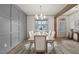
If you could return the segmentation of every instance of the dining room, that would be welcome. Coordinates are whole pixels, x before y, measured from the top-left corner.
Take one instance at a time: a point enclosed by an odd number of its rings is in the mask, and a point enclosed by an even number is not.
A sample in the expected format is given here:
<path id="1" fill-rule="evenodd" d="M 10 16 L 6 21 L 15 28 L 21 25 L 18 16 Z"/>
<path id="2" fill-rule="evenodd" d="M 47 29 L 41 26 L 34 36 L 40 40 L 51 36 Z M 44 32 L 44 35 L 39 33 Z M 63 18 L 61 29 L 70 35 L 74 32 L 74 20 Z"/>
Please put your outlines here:
<path id="1" fill-rule="evenodd" d="M 56 11 L 57 13 L 56 9 L 57 11 L 57 7 L 60 11 L 63 7 L 64 8 L 65 5 L 60 4 L 62 5 L 56 5 L 48 4 L 50 5 L 39 4 L 35 5 L 34 4 L 30 5 L 25 5 L 28 7 L 29 6 L 30 11 L 29 9 L 27 13 L 30 15 L 27 15 L 27 31 L 28 35 L 27 33 L 28 41 L 29 42 L 31 42 L 25 45 L 27 48 L 27 45 L 30 45 L 30 48 L 33 48 L 36 53 L 43 53 L 41 52 L 46 53 L 52 53 L 50 51 L 54 50 L 53 49 L 54 47 L 54 43 L 55 37 L 54 39 L 55 34 L 54 27 L 54 16 L 53 16 Z M 49 51 L 48 52 L 48 49 L 51 50 Z M 34 11 L 34 12 L 31 11 L 35 10 Z M 41 39 L 44 38 L 46 39 Z M 38 41 L 38 45 L 37 43 Z M 53 9 L 55 10 L 52 10 Z M 29 12 L 31 13 L 28 13 Z"/>
<path id="2" fill-rule="evenodd" d="M 1 54 L 0 58 L 5 59 L 17 59 L 15 58 L 22 59 L 65 59 L 69 58 L 74 59 L 76 58 L 77 59 L 79 58 L 78 53 L 79 55 L 79 0 L 1 0 L 0 3 L 0 56 Z"/>
<path id="3" fill-rule="evenodd" d="M 0 14 L 1 18 L 0 23 L 0 43 L 1 41 L 0 45 L 1 49 L 0 47 L 0 53 L 3 54 L 7 53 L 10 54 L 75 54 L 73 53 L 79 54 L 79 35 L 78 31 L 79 29 L 79 25 L 78 25 L 79 23 L 77 19 L 79 18 L 78 15 L 79 15 L 78 12 L 79 5 L 77 4 L 13 4 L 15 5 L 11 4 L 0 4 Z M 76 21 L 75 19 L 76 17 Z M 75 50 L 74 48 L 75 46 Z"/>
<path id="4" fill-rule="evenodd" d="M 21 48 L 19 46 L 19 49 L 21 49 L 22 50 L 19 50 L 17 48 L 10 51 L 9 53 L 15 53 L 13 54 L 17 53 L 34 54 L 66 54 L 75 53 L 79 53 L 76 49 L 78 49 L 78 47 L 77 48 L 76 44 L 78 45 L 78 43 L 70 40 L 68 40 L 68 31 L 69 33 L 68 29 L 67 25 L 68 27 L 68 22 L 69 18 L 68 20 L 68 15 L 64 14 L 66 12 L 71 9 L 78 4 L 67 4 L 69 5 L 63 4 L 33 4 L 23 5 L 19 4 L 18 6 L 26 13 L 27 13 L 27 35 L 26 35 L 27 37 L 25 41 L 21 47 Z M 72 47 L 75 47 L 76 46 L 76 47 L 75 51 Z M 73 46 L 71 46 L 72 44 L 73 43 L 74 43 Z M 59 12 L 58 10 L 59 8 Z M 23 9 L 24 8 L 26 9 Z"/>

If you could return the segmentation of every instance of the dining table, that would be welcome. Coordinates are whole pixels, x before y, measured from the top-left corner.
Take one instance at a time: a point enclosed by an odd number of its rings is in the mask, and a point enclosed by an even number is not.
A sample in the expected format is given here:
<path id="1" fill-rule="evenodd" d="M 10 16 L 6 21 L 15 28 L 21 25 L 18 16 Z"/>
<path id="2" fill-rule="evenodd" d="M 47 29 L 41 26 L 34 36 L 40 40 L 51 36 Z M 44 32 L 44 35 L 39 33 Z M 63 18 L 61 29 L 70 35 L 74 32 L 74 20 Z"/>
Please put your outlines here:
<path id="1" fill-rule="evenodd" d="M 34 37 L 38 36 L 41 37 L 39 36 L 43 36 L 47 37 L 47 35 L 35 35 L 30 39 L 29 37 L 28 41 L 30 44 L 29 48 L 30 48 L 31 48 L 33 43 L 35 44 Z M 48 43 L 53 44 L 54 47 L 54 44 L 52 43 L 56 40 L 52 39 L 46 39 L 46 47 L 47 45 Z M 28 49 L 30 50 L 32 49 L 30 49 Z M 48 48 L 46 48 L 46 49 L 47 49 Z"/>

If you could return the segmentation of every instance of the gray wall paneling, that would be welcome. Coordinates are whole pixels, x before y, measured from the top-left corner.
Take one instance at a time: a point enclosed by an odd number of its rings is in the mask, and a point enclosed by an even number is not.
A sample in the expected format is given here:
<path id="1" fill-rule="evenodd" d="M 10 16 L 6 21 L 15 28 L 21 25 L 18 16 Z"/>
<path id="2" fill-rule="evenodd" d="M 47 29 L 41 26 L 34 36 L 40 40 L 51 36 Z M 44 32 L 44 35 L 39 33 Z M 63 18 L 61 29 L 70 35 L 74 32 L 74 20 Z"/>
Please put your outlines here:
<path id="1" fill-rule="evenodd" d="M 0 53 L 5 53 L 10 47 L 10 5 L 4 5 L 0 4 Z"/>
<path id="2" fill-rule="evenodd" d="M 26 15 L 15 5 L 5 4 L 7 5 L 3 4 L 0 4 L 0 53 L 6 53 L 11 49 L 14 47 L 24 39 L 24 36 L 26 36 L 27 30 L 27 24 Z"/>
<path id="3" fill-rule="evenodd" d="M 18 36 L 18 11 L 16 7 L 12 5 L 12 47 L 15 47 L 18 43 L 18 39 L 19 41 Z"/>

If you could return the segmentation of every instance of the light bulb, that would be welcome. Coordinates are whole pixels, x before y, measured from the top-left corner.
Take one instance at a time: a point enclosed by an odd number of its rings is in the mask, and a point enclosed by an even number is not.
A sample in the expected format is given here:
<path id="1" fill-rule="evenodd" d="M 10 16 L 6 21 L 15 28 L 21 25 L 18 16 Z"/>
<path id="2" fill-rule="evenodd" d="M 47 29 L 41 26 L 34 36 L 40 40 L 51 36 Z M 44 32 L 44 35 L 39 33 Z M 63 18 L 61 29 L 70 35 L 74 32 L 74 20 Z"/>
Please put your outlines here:
<path id="1" fill-rule="evenodd" d="M 43 16 L 42 12 L 40 16 L 42 17 Z"/>
<path id="2" fill-rule="evenodd" d="M 35 18 L 38 19 L 38 15 L 35 15 Z"/>
<path id="3" fill-rule="evenodd" d="M 46 16 L 44 16 L 44 19 L 46 19 Z"/>

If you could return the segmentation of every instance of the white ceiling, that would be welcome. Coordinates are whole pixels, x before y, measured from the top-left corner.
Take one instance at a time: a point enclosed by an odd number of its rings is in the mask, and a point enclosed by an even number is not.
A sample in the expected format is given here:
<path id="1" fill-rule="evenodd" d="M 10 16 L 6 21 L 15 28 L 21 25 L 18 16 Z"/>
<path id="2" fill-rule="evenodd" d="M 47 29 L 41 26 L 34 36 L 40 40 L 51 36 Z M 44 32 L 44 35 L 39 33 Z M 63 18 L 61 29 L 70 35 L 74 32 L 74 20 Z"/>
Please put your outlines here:
<path id="1" fill-rule="evenodd" d="M 79 11 L 79 5 L 78 5 L 74 7 L 62 15 L 70 15 L 78 11 Z"/>
<path id="2" fill-rule="evenodd" d="M 48 15 L 54 15 L 59 12 L 59 11 L 65 7 L 65 4 L 42 4 L 42 8 L 41 9 L 43 14 Z M 27 15 L 31 15 L 40 14 L 40 4 L 17 4 L 17 6 L 19 6 Z"/>

